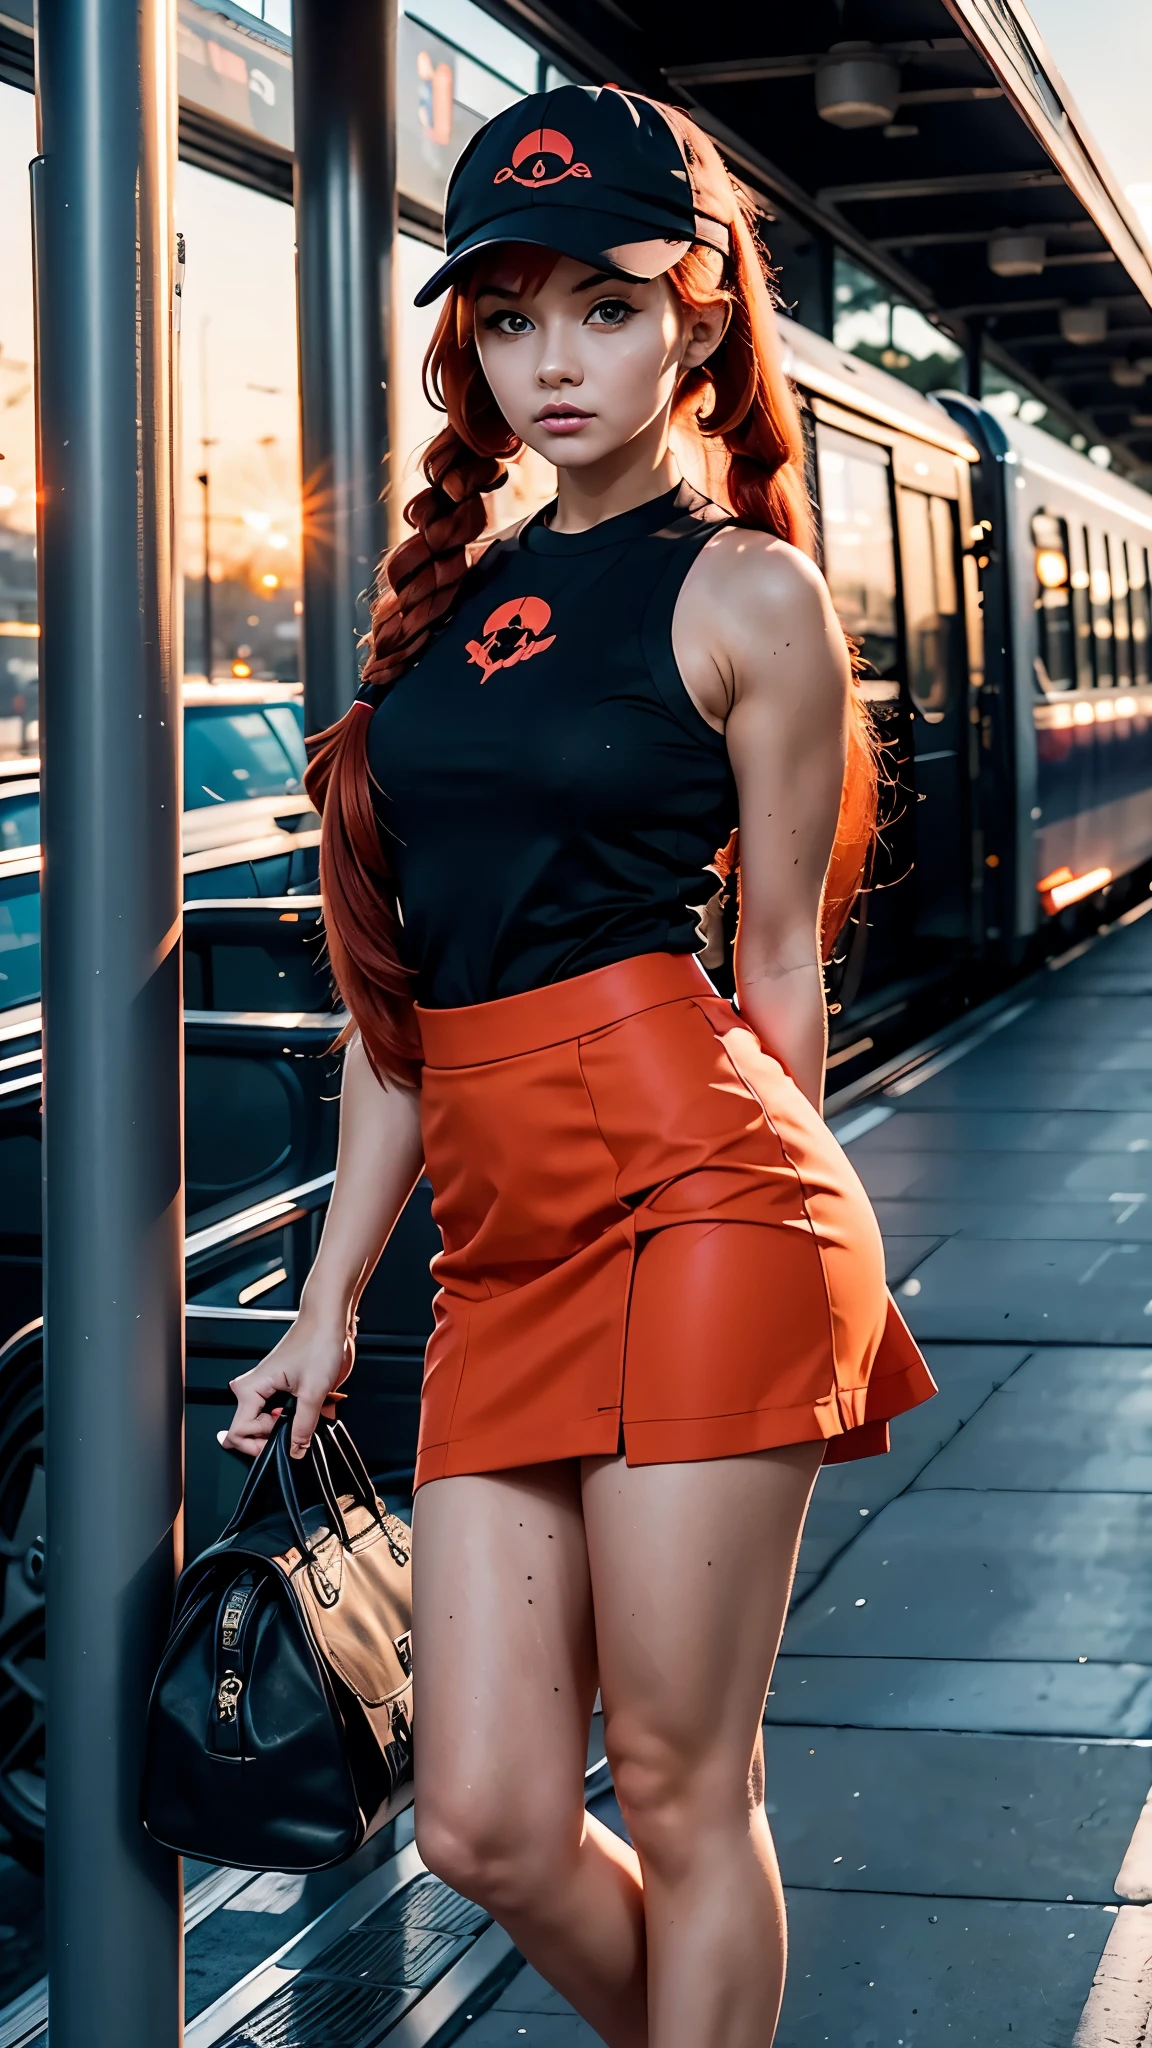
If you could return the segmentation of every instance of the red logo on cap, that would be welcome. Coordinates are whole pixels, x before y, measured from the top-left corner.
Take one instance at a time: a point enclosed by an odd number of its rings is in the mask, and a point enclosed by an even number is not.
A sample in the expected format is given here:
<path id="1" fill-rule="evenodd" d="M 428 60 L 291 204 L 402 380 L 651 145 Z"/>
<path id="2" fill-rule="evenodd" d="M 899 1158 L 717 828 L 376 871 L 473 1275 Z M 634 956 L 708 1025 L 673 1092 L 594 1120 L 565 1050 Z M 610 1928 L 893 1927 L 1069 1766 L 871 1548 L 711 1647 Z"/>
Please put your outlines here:
<path id="1" fill-rule="evenodd" d="M 590 178 L 592 174 L 585 162 L 573 161 L 575 153 L 572 142 L 560 131 L 543 127 L 532 131 L 522 138 L 513 153 L 511 164 L 498 170 L 493 182 L 497 184 L 512 180 L 529 189 L 557 184 L 570 177 Z"/>
<path id="2" fill-rule="evenodd" d="M 498 670 L 528 659 L 552 645 L 556 635 L 544 633 L 551 616 L 550 605 L 535 596 L 510 600 L 499 607 L 485 620 L 483 639 L 466 642 L 468 657 L 482 670 L 482 683 Z"/>

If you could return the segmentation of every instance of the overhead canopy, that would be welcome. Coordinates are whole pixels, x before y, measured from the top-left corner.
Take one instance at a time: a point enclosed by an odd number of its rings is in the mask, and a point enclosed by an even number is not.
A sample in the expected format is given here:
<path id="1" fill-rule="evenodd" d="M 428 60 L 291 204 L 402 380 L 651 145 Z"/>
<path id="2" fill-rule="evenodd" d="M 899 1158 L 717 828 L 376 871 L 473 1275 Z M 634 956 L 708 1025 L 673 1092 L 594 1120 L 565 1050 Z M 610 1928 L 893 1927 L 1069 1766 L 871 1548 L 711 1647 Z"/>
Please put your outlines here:
<path id="1" fill-rule="evenodd" d="M 808 0 L 804 6 L 767 6 L 734 0 L 562 0 L 506 0 L 500 10 L 511 24 L 526 25 L 593 75 L 662 95 L 692 109 L 768 209 L 778 213 L 785 296 L 798 297 L 789 261 L 789 223 L 797 223 L 825 247 L 832 241 L 974 354 L 981 341 L 988 359 L 1073 416 L 1088 440 L 1109 443 L 1118 466 L 1152 475 L 1152 250 L 1019 0 Z M 854 40 L 875 46 L 852 71 L 829 69 L 831 46 Z M 813 292 L 799 293 L 801 316 L 829 331 L 832 285 L 824 283 L 824 318 L 813 319 Z M 818 89 L 829 113 L 870 115 L 869 125 L 841 126 L 817 112 Z"/>

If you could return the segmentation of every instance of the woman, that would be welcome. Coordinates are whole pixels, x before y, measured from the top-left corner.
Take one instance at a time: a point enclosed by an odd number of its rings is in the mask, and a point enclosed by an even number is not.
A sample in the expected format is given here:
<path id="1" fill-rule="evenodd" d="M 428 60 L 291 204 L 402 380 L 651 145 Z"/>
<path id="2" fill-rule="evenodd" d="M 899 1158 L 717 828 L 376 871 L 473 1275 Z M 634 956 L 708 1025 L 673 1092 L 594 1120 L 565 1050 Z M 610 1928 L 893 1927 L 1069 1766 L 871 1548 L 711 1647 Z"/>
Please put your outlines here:
<path id="1" fill-rule="evenodd" d="M 614 2048 L 762 2048 L 776 2026 L 784 1969 L 784 1905 L 763 1803 L 759 1727 L 807 1504 L 821 1459 L 886 1449 L 888 1421 L 934 1388 L 884 1289 L 880 1236 L 862 1188 L 820 1118 L 825 1029 L 819 926 L 834 935 L 858 884 L 874 810 L 874 773 L 844 638 L 810 555 L 799 418 L 779 366 L 767 281 L 739 200 L 710 142 L 680 114 L 618 91 L 567 88 L 520 103 L 483 128 L 456 169 L 447 205 L 447 260 L 423 296 L 450 290 L 428 362 L 449 419 L 424 461 L 429 486 L 408 510 L 417 532 L 386 560 L 359 702 L 317 745 L 308 785 L 324 809 L 322 876 L 332 966 L 356 1028 L 346 1052 L 338 1169 L 322 1244 L 294 1327 L 259 1368 L 237 1380 L 230 1448 L 259 1450 L 278 1394 L 296 1394 L 295 1454 L 353 1363 L 356 1302 L 416 1179 L 426 1169 L 445 1246 L 424 1387 L 414 1523 L 418 1843 L 427 1865 L 499 1918 L 524 1954 Z M 557 464 L 557 503 L 517 532 L 478 551 L 488 492 L 524 444 Z M 718 999 L 699 964 L 699 908 L 739 846 L 738 1012 Z M 605 1743 L 632 1848 L 584 1813 L 582 1775 L 596 1685 L 602 1692 Z M 683 482 L 669 443 L 674 421 L 716 482 L 725 509 Z"/>

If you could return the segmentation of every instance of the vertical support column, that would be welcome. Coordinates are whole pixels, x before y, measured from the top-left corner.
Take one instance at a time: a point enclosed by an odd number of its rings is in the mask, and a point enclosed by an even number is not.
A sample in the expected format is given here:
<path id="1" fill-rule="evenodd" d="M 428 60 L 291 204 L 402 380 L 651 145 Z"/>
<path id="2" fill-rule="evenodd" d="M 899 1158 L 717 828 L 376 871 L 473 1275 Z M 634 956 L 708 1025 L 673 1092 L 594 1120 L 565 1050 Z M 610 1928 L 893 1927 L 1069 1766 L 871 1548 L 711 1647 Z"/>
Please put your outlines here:
<path id="1" fill-rule="evenodd" d="M 965 336 L 966 353 L 967 394 L 978 402 L 982 396 L 982 373 L 983 343 L 986 324 L 985 316 L 977 314 L 968 317 Z"/>
<path id="2" fill-rule="evenodd" d="M 393 250 L 396 228 L 394 79 L 396 27 L 393 0 L 294 0 L 293 19 L 298 290 L 304 517 L 304 586 L 303 649 L 307 730 L 319 731 L 344 714 L 358 685 L 357 641 L 368 625 L 367 593 L 388 535 L 388 513 L 381 497 L 388 476 Z"/>
<path id="3" fill-rule="evenodd" d="M 138 1819 L 143 1725 L 148 1690 L 169 1616 L 181 1507 L 183 1202 L 181 1093 L 180 680 L 173 672 L 171 410 L 175 13 L 173 0 L 38 0 L 38 74 L 42 151 L 33 172 L 37 306 L 45 859 L 45 1192 L 48 1538 L 48 1949 L 52 2048 L 175 2048 L 182 2036 L 179 1860 L 148 1843 Z"/>

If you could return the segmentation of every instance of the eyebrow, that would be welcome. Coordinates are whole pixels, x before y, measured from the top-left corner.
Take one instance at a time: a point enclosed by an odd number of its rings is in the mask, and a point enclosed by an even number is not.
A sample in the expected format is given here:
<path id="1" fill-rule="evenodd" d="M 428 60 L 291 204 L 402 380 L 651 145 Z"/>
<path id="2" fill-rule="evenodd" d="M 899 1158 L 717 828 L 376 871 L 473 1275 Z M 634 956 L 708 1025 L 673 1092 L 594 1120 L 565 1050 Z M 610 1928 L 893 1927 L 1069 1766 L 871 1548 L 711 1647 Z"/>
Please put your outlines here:
<path id="1" fill-rule="evenodd" d="M 598 270 L 579 280 L 571 288 L 571 295 L 577 295 L 596 288 L 605 283 L 612 283 L 625 287 L 635 281 L 611 271 Z M 508 299 L 515 299 L 523 295 L 523 287 L 504 287 L 494 283 L 488 283 L 479 287 L 476 293 L 476 300 L 489 295 L 493 295 Z"/>

